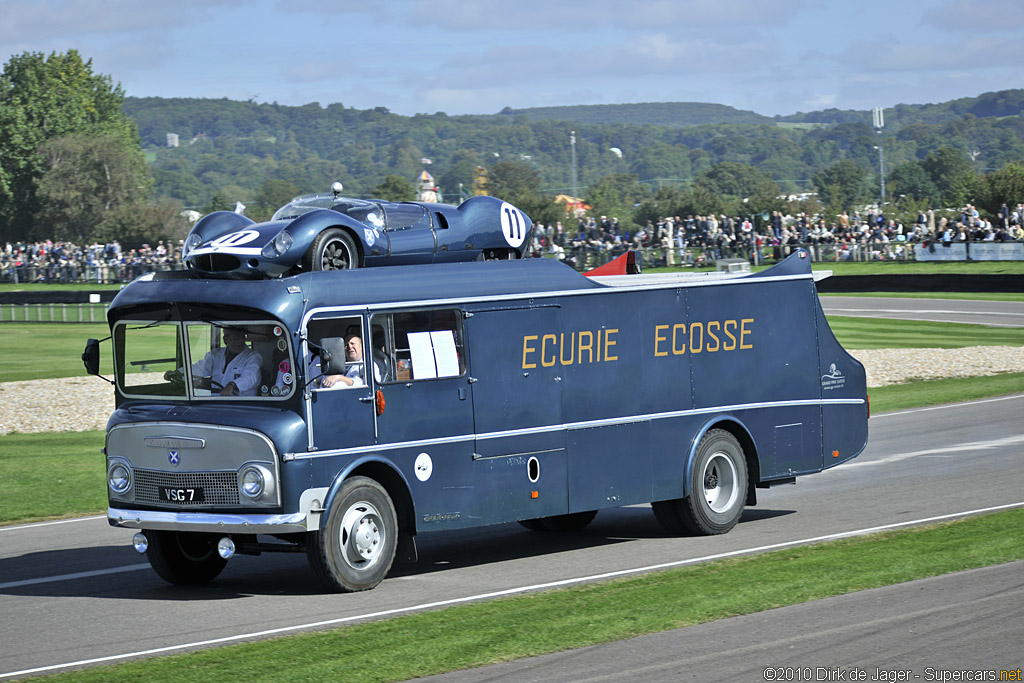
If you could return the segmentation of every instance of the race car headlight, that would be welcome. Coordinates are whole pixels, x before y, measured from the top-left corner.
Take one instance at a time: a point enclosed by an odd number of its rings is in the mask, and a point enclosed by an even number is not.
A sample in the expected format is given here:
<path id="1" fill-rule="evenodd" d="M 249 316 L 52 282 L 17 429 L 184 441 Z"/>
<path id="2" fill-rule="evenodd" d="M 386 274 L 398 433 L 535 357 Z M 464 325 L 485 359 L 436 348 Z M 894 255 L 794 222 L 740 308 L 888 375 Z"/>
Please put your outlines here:
<path id="1" fill-rule="evenodd" d="M 291 246 L 293 242 L 293 237 L 287 229 L 282 229 L 269 243 L 265 245 L 261 251 L 261 255 L 265 258 L 275 258 L 285 253 Z"/>
<path id="2" fill-rule="evenodd" d="M 182 250 L 182 258 L 185 258 L 190 252 L 201 244 L 203 240 L 202 236 L 198 233 L 192 232 L 187 237 Z"/>

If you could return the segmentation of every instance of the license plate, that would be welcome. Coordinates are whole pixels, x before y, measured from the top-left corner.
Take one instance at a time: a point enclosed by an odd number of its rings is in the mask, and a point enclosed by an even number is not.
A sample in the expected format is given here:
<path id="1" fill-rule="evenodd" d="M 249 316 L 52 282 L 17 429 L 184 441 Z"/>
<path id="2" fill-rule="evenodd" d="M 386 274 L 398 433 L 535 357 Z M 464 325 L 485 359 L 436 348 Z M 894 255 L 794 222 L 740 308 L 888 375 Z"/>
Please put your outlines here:
<path id="1" fill-rule="evenodd" d="M 204 498 L 204 493 L 203 488 L 199 487 L 185 488 L 174 488 L 161 486 L 159 489 L 159 497 L 161 501 L 177 503 L 188 503 L 203 502 Z"/>

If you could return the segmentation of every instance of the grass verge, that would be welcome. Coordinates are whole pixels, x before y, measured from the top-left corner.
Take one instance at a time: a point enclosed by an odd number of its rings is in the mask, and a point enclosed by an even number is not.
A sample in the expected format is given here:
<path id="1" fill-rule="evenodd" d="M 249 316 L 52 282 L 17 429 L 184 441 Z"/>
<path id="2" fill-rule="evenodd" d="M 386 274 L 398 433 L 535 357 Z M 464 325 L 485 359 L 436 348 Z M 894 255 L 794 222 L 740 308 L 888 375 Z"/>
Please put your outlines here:
<path id="1" fill-rule="evenodd" d="M 29 434 L 6 434 L 0 438 L 0 523 L 20 522 L 100 513 L 106 509 L 105 459 L 101 451 L 104 445 L 104 433 L 99 431 Z"/>
<path id="2" fill-rule="evenodd" d="M 975 400 L 1008 395 L 1024 392 L 1024 373 L 1006 373 L 992 376 L 930 380 L 880 387 L 868 388 L 872 415 L 900 410 Z"/>
<path id="3" fill-rule="evenodd" d="M 1024 559 L 1024 510 L 1017 509 L 943 524 L 891 532 L 654 573 L 641 576 L 459 606 L 325 631 L 56 675 L 47 680 L 76 682 L 157 680 L 196 681 L 239 679 L 258 681 L 303 680 L 397 681 L 602 643 L 906 581 Z"/>
<path id="4" fill-rule="evenodd" d="M 1024 328 L 1008 328 L 971 324 L 838 316 L 828 316 L 829 325 L 838 340 L 847 350 L 883 348 L 957 348 L 971 346 L 1024 346 Z"/>
<path id="5" fill-rule="evenodd" d="M 1024 292 L 944 292 L 932 291 L 930 292 L 850 292 L 818 293 L 822 297 L 900 298 L 911 299 L 946 299 L 984 301 L 1004 301 L 1019 302 L 1024 301 Z"/>

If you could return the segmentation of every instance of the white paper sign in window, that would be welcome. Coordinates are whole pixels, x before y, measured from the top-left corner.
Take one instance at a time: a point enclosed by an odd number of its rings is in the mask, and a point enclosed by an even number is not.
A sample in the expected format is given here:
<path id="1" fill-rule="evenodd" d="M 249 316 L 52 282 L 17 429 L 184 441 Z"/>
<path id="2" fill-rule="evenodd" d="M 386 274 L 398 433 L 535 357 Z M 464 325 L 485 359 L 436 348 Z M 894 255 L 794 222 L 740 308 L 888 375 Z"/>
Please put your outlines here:
<path id="1" fill-rule="evenodd" d="M 413 379 L 424 379 L 437 378 L 437 374 L 430 332 L 410 332 L 408 336 L 412 365 Z"/>
<path id="2" fill-rule="evenodd" d="M 427 379 L 459 376 L 460 372 L 458 356 L 452 329 L 429 332 L 412 332 L 408 334 L 413 375 L 413 379 Z"/>
<path id="3" fill-rule="evenodd" d="M 458 356 L 455 343 L 454 335 L 452 330 L 442 330 L 430 332 L 436 366 L 437 377 L 457 377 L 460 373 Z"/>

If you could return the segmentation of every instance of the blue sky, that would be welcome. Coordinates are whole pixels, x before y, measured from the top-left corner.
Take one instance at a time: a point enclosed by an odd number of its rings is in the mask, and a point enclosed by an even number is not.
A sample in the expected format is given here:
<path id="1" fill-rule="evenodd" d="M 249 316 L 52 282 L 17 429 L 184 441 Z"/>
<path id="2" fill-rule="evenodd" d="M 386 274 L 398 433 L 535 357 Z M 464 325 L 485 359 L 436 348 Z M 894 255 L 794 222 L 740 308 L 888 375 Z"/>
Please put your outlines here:
<path id="1" fill-rule="evenodd" d="M 714 102 L 769 115 L 830 108 L 855 109 L 945 101 L 1024 85 L 1024 3 L 1019 0 L 613 0 L 259 0 L 0 0 L 0 60 L 26 52 L 78 51 L 133 96 L 225 98 L 292 105 L 340 103 L 361 109 L 383 106 L 396 113 L 490 114 L 507 107 L 674 101 Z"/>

